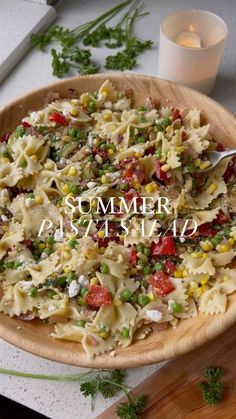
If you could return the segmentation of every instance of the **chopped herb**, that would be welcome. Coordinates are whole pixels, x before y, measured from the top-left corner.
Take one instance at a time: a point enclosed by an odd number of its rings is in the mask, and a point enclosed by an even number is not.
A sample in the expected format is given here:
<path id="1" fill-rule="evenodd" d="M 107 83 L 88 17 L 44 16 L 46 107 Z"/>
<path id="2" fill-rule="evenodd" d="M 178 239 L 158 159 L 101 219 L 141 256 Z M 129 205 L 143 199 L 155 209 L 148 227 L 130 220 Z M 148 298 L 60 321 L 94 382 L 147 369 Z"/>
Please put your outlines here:
<path id="1" fill-rule="evenodd" d="M 202 393 L 203 399 L 210 405 L 215 405 L 219 403 L 222 399 L 223 397 L 223 391 L 225 386 L 220 380 L 220 379 L 224 374 L 224 369 L 220 367 L 209 367 L 204 370 L 204 376 L 206 379 L 206 381 L 202 382 L 201 381 L 198 385 Z"/>

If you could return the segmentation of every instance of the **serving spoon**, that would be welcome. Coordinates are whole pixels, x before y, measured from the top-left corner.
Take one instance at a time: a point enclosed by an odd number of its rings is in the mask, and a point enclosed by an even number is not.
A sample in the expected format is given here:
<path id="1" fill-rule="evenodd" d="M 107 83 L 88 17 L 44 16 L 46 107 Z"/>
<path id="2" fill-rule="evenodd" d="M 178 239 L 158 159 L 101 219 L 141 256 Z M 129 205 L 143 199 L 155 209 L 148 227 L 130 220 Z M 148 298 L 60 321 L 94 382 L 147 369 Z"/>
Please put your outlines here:
<path id="1" fill-rule="evenodd" d="M 236 148 L 228 150 L 226 150 L 221 152 L 215 151 L 211 151 L 207 153 L 206 152 L 207 159 L 210 163 L 210 164 L 207 168 L 202 170 L 200 169 L 197 170 L 198 173 L 203 173 L 207 172 L 211 170 L 217 166 L 219 162 L 226 158 L 228 158 L 236 155 Z"/>

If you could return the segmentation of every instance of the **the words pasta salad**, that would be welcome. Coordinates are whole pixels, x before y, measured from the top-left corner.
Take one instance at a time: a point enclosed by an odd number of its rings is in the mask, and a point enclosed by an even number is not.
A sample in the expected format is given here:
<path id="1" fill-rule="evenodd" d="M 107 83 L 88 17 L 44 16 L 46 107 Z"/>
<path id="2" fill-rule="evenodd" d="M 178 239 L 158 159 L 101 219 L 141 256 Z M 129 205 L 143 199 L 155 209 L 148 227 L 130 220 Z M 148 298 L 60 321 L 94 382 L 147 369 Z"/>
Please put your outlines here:
<path id="1" fill-rule="evenodd" d="M 210 124 L 202 124 L 200 111 L 196 109 L 188 111 L 170 107 L 160 107 L 155 99 L 148 97 L 139 109 L 132 106 L 132 90 L 117 91 L 110 81 L 106 81 L 96 92 L 79 95 L 72 88 L 65 99 L 52 92 L 44 108 L 29 113 L 11 133 L 2 133 L 0 148 L 1 161 L 0 170 L 0 276 L 1 292 L 0 311 L 12 317 L 16 316 L 25 321 L 37 318 L 54 325 L 52 337 L 79 342 L 90 357 L 127 345 L 167 326 L 176 327 L 181 319 L 197 316 L 198 312 L 208 314 L 223 313 L 227 308 L 227 295 L 236 291 L 236 271 L 233 264 L 236 254 L 236 165 L 234 159 L 223 160 L 216 168 L 205 173 L 198 171 L 209 167 L 206 151 L 223 149 L 223 145 L 216 142 L 210 133 Z"/>

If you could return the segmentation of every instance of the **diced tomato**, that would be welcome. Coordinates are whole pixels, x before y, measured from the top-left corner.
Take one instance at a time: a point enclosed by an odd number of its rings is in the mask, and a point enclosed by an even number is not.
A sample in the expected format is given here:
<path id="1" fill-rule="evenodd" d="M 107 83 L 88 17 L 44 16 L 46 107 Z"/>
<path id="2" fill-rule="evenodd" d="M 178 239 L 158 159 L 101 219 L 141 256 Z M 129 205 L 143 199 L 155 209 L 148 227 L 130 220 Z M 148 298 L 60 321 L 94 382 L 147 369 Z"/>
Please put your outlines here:
<path id="1" fill-rule="evenodd" d="M 127 181 L 129 182 L 133 179 L 134 175 L 134 171 L 129 169 L 127 170 L 125 170 L 123 174 L 123 178 Z"/>
<path id="2" fill-rule="evenodd" d="M 214 219 L 214 223 L 217 224 L 223 224 L 227 222 L 228 220 L 228 218 L 225 213 L 221 210 L 220 210 L 218 214 L 217 213 L 217 217 Z"/>
<path id="3" fill-rule="evenodd" d="M 223 144 L 222 143 L 218 143 L 216 149 L 218 152 L 221 152 L 225 150 L 225 148 Z"/>
<path id="4" fill-rule="evenodd" d="M 23 244 L 27 247 L 32 247 L 33 242 L 31 242 L 33 241 L 29 239 L 25 239 L 23 242 Z"/>
<path id="5" fill-rule="evenodd" d="M 174 109 L 172 115 L 173 121 L 178 120 L 176 119 L 180 119 L 182 123 L 182 117 L 180 112 L 179 109 L 175 108 Z"/>
<path id="6" fill-rule="evenodd" d="M 116 164 L 116 167 L 118 170 L 123 169 L 127 169 L 127 170 L 132 168 L 135 164 L 137 160 L 138 159 L 134 156 L 132 156 L 130 157 L 125 159 Z"/>
<path id="7" fill-rule="evenodd" d="M 135 249 L 133 248 L 132 247 L 130 254 L 130 262 L 134 265 L 136 265 L 138 260 L 137 253 Z"/>
<path id="8" fill-rule="evenodd" d="M 211 227 L 210 223 L 206 223 L 201 225 L 200 225 L 197 230 L 200 236 L 207 237 L 213 237 L 217 234 L 217 230 L 212 227 Z"/>
<path id="9" fill-rule="evenodd" d="M 150 285 L 154 288 L 158 295 L 163 296 L 164 296 L 170 293 L 176 289 L 170 279 L 168 274 L 164 272 L 157 272 L 151 276 L 148 282 L 149 282 L 149 286 Z"/>
<path id="10" fill-rule="evenodd" d="M 48 118 L 51 121 L 56 122 L 56 124 L 66 126 L 68 125 L 68 121 L 65 116 L 58 112 L 54 112 L 50 114 Z"/>
<path id="11" fill-rule="evenodd" d="M 156 160 L 156 175 L 159 180 L 166 181 L 168 180 L 166 173 L 161 169 L 161 164 L 159 160 Z"/>
<path id="12" fill-rule="evenodd" d="M 89 290 L 86 295 L 85 300 L 86 304 L 90 305 L 94 307 L 100 307 L 104 305 L 108 305 L 112 303 L 112 298 L 110 293 L 108 289 L 99 285 L 92 284 L 89 286 Z"/>
<path id="13" fill-rule="evenodd" d="M 181 135 L 182 141 L 186 141 L 188 139 L 188 135 L 186 131 L 184 129 L 182 132 L 181 130 Z"/>
<path id="14" fill-rule="evenodd" d="M 28 123 L 29 122 L 23 121 L 22 121 L 21 125 L 25 128 L 28 128 L 32 125 Z"/>
<path id="15" fill-rule="evenodd" d="M 93 156 L 95 157 L 97 154 L 101 156 L 103 160 L 104 162 L 104 160 L 108 160 L 109 158 L 108 152 L 107 150 L 103 150 L 98 148 L 93 148 L 92 151 Z"/>
<path id="16" fill-rule="evenodd" d="M 173 237 L 161 237 L 158 243 L 153 242 L 151 245 L 151 251 L 153 256 L 162 255 L 174 255 L 175 253 L 175 246 Z"/>
<path id="17" fill-rule="evenodd" d="M 166 260 L 164 263 L 165 268 L 168 274 L 172 274 L 176 269 L 176 266 L 174 262 L 170 260 Z"/>
<path id="18" fill-rule="evenodd" d="M 136 201 L 138 206 L 142 205 L 143 203 L 142 197 L 140 195 L 135 189 L 132 189 L 127 192 L 126 192 L 124 196 L 126 201 L 130 201 L 135 197 L 137 197 L 137 201 Z"/>
<path id="19" fill-rule="evenodd" d="M 4 135 L 0 137 L 0 142 L 7 142 L 11 134 L 9 133 L 8 133 L 4 134 Z"/>

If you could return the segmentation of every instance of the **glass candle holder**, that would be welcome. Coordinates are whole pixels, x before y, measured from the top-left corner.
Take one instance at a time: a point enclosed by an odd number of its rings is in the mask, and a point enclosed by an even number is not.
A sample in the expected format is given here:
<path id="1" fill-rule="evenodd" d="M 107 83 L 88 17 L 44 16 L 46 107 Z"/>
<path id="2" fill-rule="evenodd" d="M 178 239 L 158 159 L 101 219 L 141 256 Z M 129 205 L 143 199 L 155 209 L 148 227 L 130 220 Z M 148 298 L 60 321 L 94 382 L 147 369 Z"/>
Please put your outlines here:
<path id="1" fill-rule="evenodd" d="M 190 10 L 178 12 L 169 16 L 161 22 L 160 31 L 159 58 L 158 71 L 158 77 L 176 82 L 195 89 L 205 94 L 209 94 L 213 88 L 217 74 L 224 46 L 228 33 L 227 25 L 220 17 L 210 12 L 202 10 Z"/>

